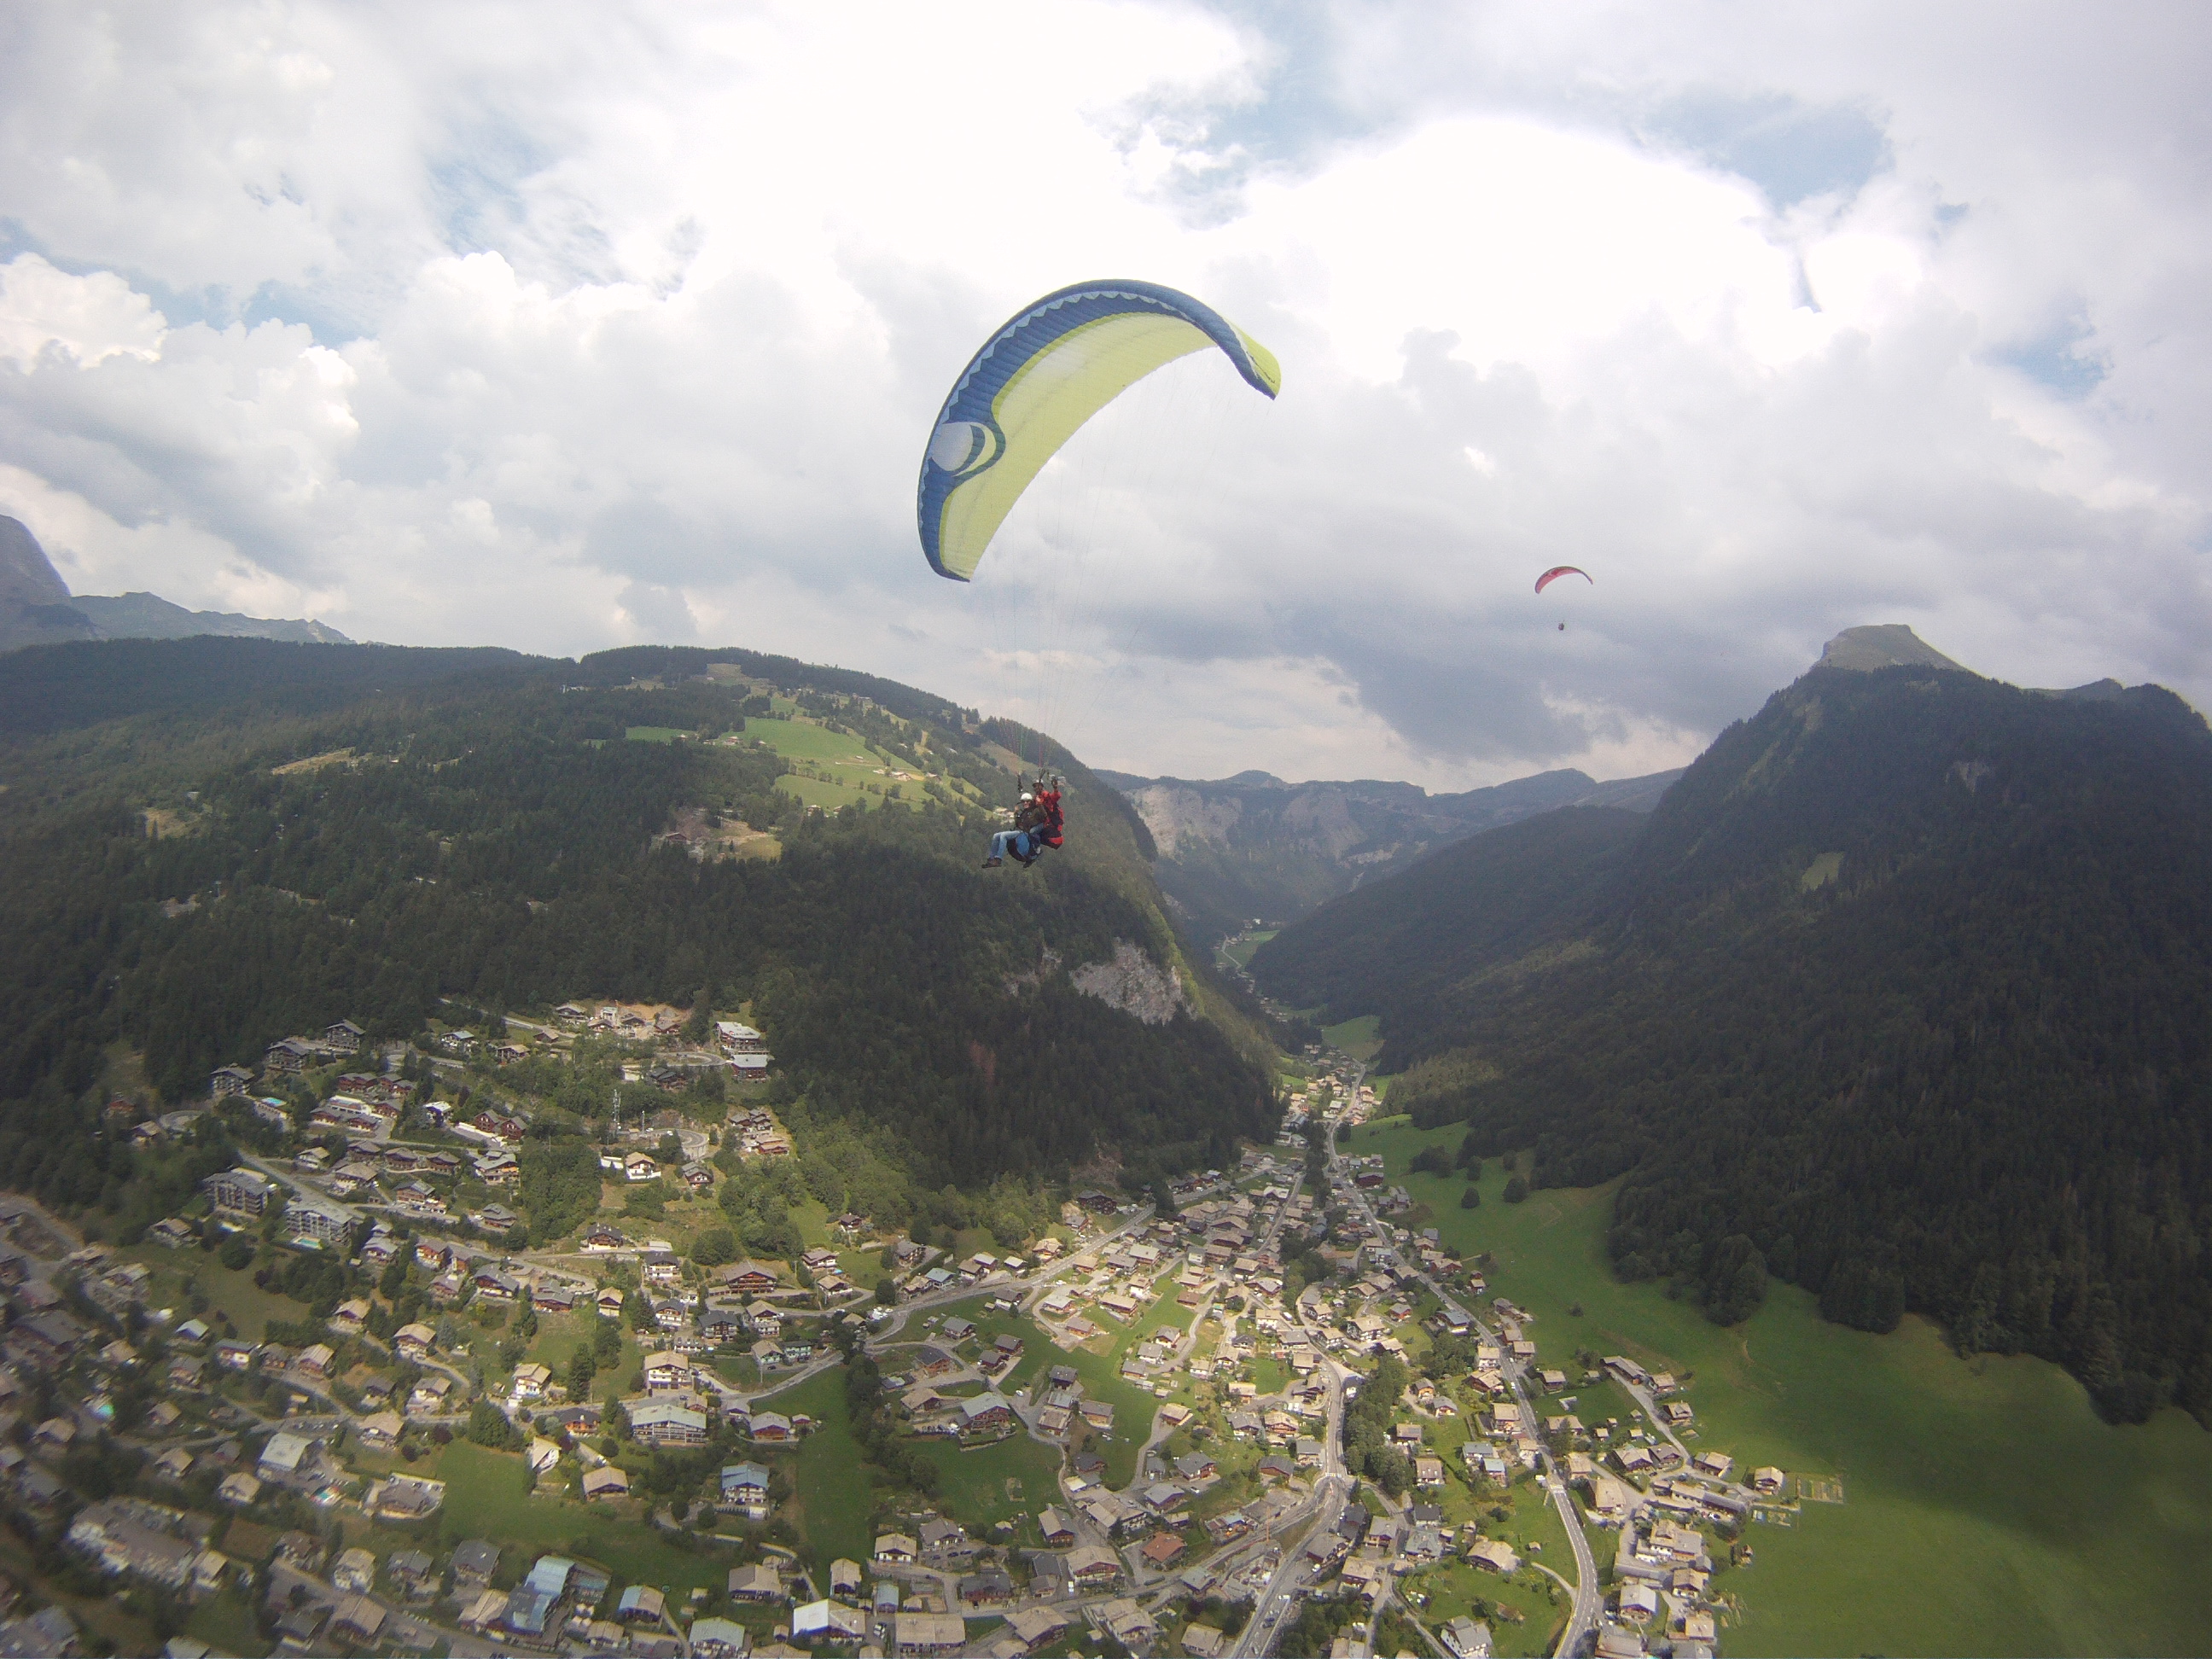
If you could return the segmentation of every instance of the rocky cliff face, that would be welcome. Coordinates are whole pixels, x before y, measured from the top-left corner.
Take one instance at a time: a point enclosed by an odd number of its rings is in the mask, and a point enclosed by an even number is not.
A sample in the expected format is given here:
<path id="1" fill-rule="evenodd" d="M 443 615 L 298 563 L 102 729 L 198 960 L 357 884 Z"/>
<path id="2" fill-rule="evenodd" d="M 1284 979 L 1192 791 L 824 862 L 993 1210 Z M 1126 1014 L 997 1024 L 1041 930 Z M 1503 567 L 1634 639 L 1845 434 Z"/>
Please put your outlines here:
<path id="1" fill-rule="evenodd" d="M 1126 940 L 1116 940 L 1113 957 L 1075 969 L 1069 976 L 1074 988 L 1148 1024 L 1165 1024 L 1179 1012 L 1191 1012 L 1179 975 L 1171 968 L 1163 968 L 1139 947 Z"/>
<path id="2" fill-rule="evenodd" d="M 1194 843 L 1226 841 L 1243 817 L 1243 800 L 1234 796 L 1210 798 L 1195 787 L 1167 781 L 1129 788 L 1125 792 L 1152 832 L 1161 858 L 1176 859 L 1187 839 Z"/>
<path id="3" fill-rule="evenodd" d="M 110 597 L 74 597 L 28 528 L 13 518 L 0 516 L 0 653 L 39 644 L 108 638 L 168 639 L 204 635 L 264 638 L 298 643 L 350 643 L 345 635 L 314 619 L 264 619 L 240 614 L 191 611 L 147 592 Z"/>

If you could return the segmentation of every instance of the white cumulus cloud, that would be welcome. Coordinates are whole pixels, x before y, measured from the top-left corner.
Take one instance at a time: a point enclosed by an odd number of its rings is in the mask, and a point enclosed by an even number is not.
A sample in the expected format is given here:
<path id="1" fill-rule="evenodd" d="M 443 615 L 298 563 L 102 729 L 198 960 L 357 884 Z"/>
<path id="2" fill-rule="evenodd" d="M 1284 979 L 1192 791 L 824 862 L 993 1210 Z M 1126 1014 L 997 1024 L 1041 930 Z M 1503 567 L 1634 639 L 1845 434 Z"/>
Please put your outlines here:
<path id="1" fill-rule="evenodd" d="M 2180 10 L 2112 27 L 2062 8 L 1684 8 L 1371 5 L 1257 10 L 1170 3 L 416 6 L 206 3 L 20 8 L 0 33 L 0 507 L 31 522 L 79 592 L 147 586 L 183 603 L 319 616 L 359 637 L 571 652 L 642 640 L 744 644 L 867 668 L 1048 723 L 1089 757 L 1135 771 L 1395 775 L 1458 786 L 1571 763 L 1605 775 L 1677 763 L 1852 623 L 1904 620 L 1961 660 L 2032 684 L 2158 677 L 2202 702 L 2212 688 L 2206 581 L 2204 27 Z M 912 491 L 924 436 L 951 377 L 994 325 L 1044 289 L 1105 275 L 1144 276 L 1196 292 L 1277 351 L 1285 384 L 1270 405 L 1215 359 L 1185 359 L 1079 435 L 1017 511 L 973 587 L 931 576 L 915 544 Z M 1529 592 L 1553 562 L 1583 565 L 1595 584 Z"/>

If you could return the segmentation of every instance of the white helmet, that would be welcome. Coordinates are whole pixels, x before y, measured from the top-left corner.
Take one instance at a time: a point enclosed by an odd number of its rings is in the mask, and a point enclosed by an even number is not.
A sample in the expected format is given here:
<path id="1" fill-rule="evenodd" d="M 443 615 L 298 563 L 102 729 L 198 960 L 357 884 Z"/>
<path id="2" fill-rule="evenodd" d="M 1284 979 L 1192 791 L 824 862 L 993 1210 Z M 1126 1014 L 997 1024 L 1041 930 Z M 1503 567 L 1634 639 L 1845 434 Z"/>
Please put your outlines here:
<path id="1" fill-rule="evenodd" d="M 1033 803 L 1035 797 L 1031 792 L 1024 791 L 1020 794 L 1020 800 L 1024 803 Z"/>

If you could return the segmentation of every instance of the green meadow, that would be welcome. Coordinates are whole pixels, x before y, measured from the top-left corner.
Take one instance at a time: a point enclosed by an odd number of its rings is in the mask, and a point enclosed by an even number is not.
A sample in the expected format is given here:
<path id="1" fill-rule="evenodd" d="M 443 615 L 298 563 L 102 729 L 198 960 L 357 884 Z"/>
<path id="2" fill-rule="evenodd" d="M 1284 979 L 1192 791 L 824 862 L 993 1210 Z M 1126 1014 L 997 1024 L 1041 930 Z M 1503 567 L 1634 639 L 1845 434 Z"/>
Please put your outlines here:
<path id="1" fill-rule="evenodd" d="M 441 1525 L 448 1537 L 485 1537 L 532 1554 L 550 1552 L 575 1555 L 603 1565 L 619 1582 L 657 1585 L 677 1598 L 696 1587 L 720 1585 L 732 1558 L 726 1550 L 702 1545 L 695 1552 L 672 1543 L 658 1530 L 632 1516 L 562 1497 L 532 1492 L 526 1463 L 520 1454 L 495 1452 L 459 1439 L 445 1449 L 436 1466 L 438 1477 L 448 1482 Z"/>
<path id="2" fill-rule="evenodd" d="M 852 1432 L 845 1401 L 843 1369 L 838 1365 L 773 1396 L 774 1409 L 787 1414 L 803 1413 L 814 1418 L 815 1426 L 800 1444 L 793 1475 L 794 1495 L 781 1513 L 791 1520 L 823 1567 L 839 1556 L 866 1562 L 872 1553 L 873 1490 L 865 1468 L 861 1446 Z"/>
<path id="3" fill-rule="evenodd" d="M 983 1295 L 937 1310 L 940 1322 L 907 1334 L 915 1341 L 941 1340 L 941 1319 L 957 1314 L 975 1323 L 979 1345 L 1004 1332 L 1018 1334 L 1024 1343 L 1024 1354 L 996 1384 L 1006 1393 L 1019 1391 L 1048 1367 L 1066 1363 L 1079 1372 L 1086 1397 L 1113 1405 L 1115 1422 L 1110 1436 L 1090 1436 L 1086 1444 L 1106 1459 L 1109 1484 L 1125 1486 L 1134 1473 L 1139 1449 L 1150 1435 L 1161 1400 L 1148 1389 L 1123 1381 L 1119 1373 L 1122 1358 L 1135 1345 L 1162 1328 L 1188 1329 L 1194 1310 L 1176 1303 L 1172 1278 L 1159 1280 L 1164 1293 L 1127 1326 L 1093 1309 L 1091 1316 L 1112 1338 L 1104 1352 L 1085 1346 L 1071 1352 L 1056 1346 L 1042 1328 L 1019 1316 L 988 1311 Z M 1051 1501 L 1060 1452 L 1033 1440 L 1018 1443 L 1041 1455 L 1042 1485 L 1026 1472 L 1033 1460 L 1029 1451 L 1006 1457 L 1023 1467 L 1006 1471 L 1025 1482 L 1029 1497 L 1022 1503 L 990 1505 L 978 1498 L 974 1513 L 990 1521 L 1013 1518 L 1016 1511 L 1033 1511 Z M 916 1443 L 946 1470 L 945 1501 L 961 1503 L 953 1494 L 957 1469 L 980 1455 L 926 1442 Z M 1188 1373 L 1175 1373 L 1178 1399 L 1188 1395 Z M 911 1358 L 902 1352 L 884 1360 L 887 1369 L 896 1370 Z"/>
<path id="4" fill-rule="evenodd" d="M 254 1611 L 252 1592 L 233 1587 L 215 1596 L 198 1601 L 193 1607 L 186 1633 L 208 1643 L 216 1653 L 256 1655 L 269 1651 L 269 1644 L 260 1635 Z"/>
<path id="5" fill-rule="evenodd" d="M 933 1499 L 975 1536 L 988 1540 L 992 1528 L 1003 1520 L 1021 1523 L 1036 1510 L 1055 1501 L 1061 1454 L 1058 1448 L 1034 1440 L 1024 1431 L 991 1444 L 964 1449 L 952 1440 L 933 1437 L 916 1442 L 915 1449 L 938 1467 L 941 1480 Z"/>
<path id="6" fill-rule="evenodd" d="M 1457 1617 L 1472 1616 L 1492 1626 L 1495 1659 L 1537 1659 L 1553 1651 L 1571 1599 L 1533 1565 L 1526 1565 L 1509 1580 L 1448 1556 L 1443 1564 L 1403 1581 L 1401 1593 L 1426 1598 L 1415 1603 L 1425 1623 L 1433 1631 Z M 1551 1516 L 1551 1531 L 1562 1559 L 1546 1563 L 1571 1577 L 1573 1557 L 1551 1504 L 1529 1501 L 1520 1507 Z M 1526 1542 L 1513 1526 L 1486 1522 L 1486 1534 L 1507 1538 L 1523 1556 L 1524 1563 L 1544 1559 L 1525 1555 Z"/>
<path id="7" fill-rule="evenodd" d="M 873 766 L 880 763 L 863 740 L 811 722 L 792 719 L 751 717 L 744 721 L 744 736 L 767 743 L 778 754 L 787 759 Z"/>
<path id="8" fill-rule="evenodd" d="M 1721 1638 L 1730 1654 L 2203 1654 L 2212 1630 L 2212 1436 L 2172 1409 L 2143 1426 L 2114 1427 L 2097 1419 L 2081 1388 L 2056 1366 L 2027 1358 L 1957 1357 L 1936 1328 L 1915 1318 L 1883 1337 L 1823 1322 L 1808 1293 L 1776 1283 L 1763 1309 L 1739 1328 L 1721 1329 L 1657 1285 L 1618 1284 L 1602 1254 L 1610 1188 L 1540 1192 L 1517 1206 L 1503 1203 L 1504 1172 L 1491 1161 L 1477 1210 L 1457 1207 L 1462 1181 L 1406 1174 L 1409 1158 L 1426 1145 L 1456 1145 L 1459 1127 L 1417 1133 L 1399 1118 L 1356 1130 L 1351 1151 L 1382 1153 L 1452 1248 L 1491 1253 L 1490 1286 L 1532 1311 L 1540 1363 L 1571 1364 L 1577 1348 L 1626 1353 L 1686 1377 L 1701 1448 L 1841 1482 L 1842 1503 L 1804 1503 L 1792 1526 L 1753 1526 L 1753 1565 L 1724 1577 L 1741 1609 Z"/>
<path id="9" fill-rule="evenodd" d="M 1111 1438 L 1092 1437 L 1089 1444 L 1106 1459 L 1108 1485 L 1124 1488 L 1134 1475 L 1139 1449 L 1152 1433 L 1157 1412 L 1163 1401 L 1148 1389 L 1123 1381 L 1119 1373 L 1124 1357 L 1155 1333 L 1170 1331 L 1170 1340 L 1189 1328 L 1195 1310 L 1179 1304 L 1171 1273 L 1155 1280 L 1160 1295 L 1125 1328 L 1095 1306 L 1089 1314 L 1094 1322 L 1115 1334 L 1110 1349 L 1102 1356 L 1085 1348 L 1068 1355 L 1054 1349 L 1051 1363 L 1067 1363 L 1078 1370 L 1086 1397 L 1114 1405 L 1115 1422 Z M 1187 1370 L 1169 1374 L 1175 1397 L 1187 1401 L 1191 1389 Z"/>
<path id="10" fill-rule="evenodd" d="M 779 756 L 826 776 L 787 774 L 776 780 L 775 788 L 811 805 L 833 811 L 850 804 L 869 808 L 884 804 L 883 791 L 896 781 L 876 775 L 887 763 L 863 740 L 811 722 L 791 719 L 750 717 L 744 722 L 745 737 L 766 742 Z M 918 779 L 903 786 L 905 796 L 919 799 L 922 788 Z"/>
<path id="11" fill-rule="evenodd" d="M 1219 952 L 1231 960 L 1238 969 L 1249 969 L 1251 957 L 1259 947 L 1276 936 L 1273 930 L 1247 933 L 1223 944 Z"/>
<path id="12" fill-rule="evenodd" d="M 151 1308 L 173 1307 L 178 1323 L 192 1316 L 191 1299 L 185 1286 L 191 1285 L 204 1299 L 204 1318 L 211 1325 L 219 1324 L 217 1315 L 227 1316 L 240 1337 L 256 1341 L 262 1340 L 268 1321 L 297 1322 L 308 1316 L 305 1304 L 262 1289 L 252 1281 L 252 1267 L 237 1270 L 223 1268 L 214 1255 L 189 1246 L 177 1250 L 153 1243 L 117 1252 L 121 1260 L 144 1264 L 153 1275 L 146 1288 L 147 1305 Z"/>
<path id="13" fill-rule="evenodd" d="M 1370 1060 L 1382 1047 L 1379 1036 L 1379 1016 L 1370 1014 L 1334 1025 L 1321 1028 L 1324 1036 L 1331 1046 L 1359 1060 Z"/>

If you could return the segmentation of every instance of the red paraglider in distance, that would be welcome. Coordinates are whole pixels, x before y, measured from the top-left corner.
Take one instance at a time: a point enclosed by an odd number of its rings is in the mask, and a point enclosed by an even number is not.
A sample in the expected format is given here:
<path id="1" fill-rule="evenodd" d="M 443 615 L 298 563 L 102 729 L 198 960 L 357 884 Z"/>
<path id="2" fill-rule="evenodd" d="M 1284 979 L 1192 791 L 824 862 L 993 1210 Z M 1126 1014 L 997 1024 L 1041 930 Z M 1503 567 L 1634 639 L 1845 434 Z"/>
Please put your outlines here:
<path id="1" fill-rule="evenodd" d="M 1571 574 L 1581 576 L 1594 586 L 1594 580 L 1586 573 L 1578 568 L 1569 566 L 1559 566 L 1548 569 L 1536 580 L 1534 592 L 1540 594 L 1550 583 L 1565 575 Z"/>

